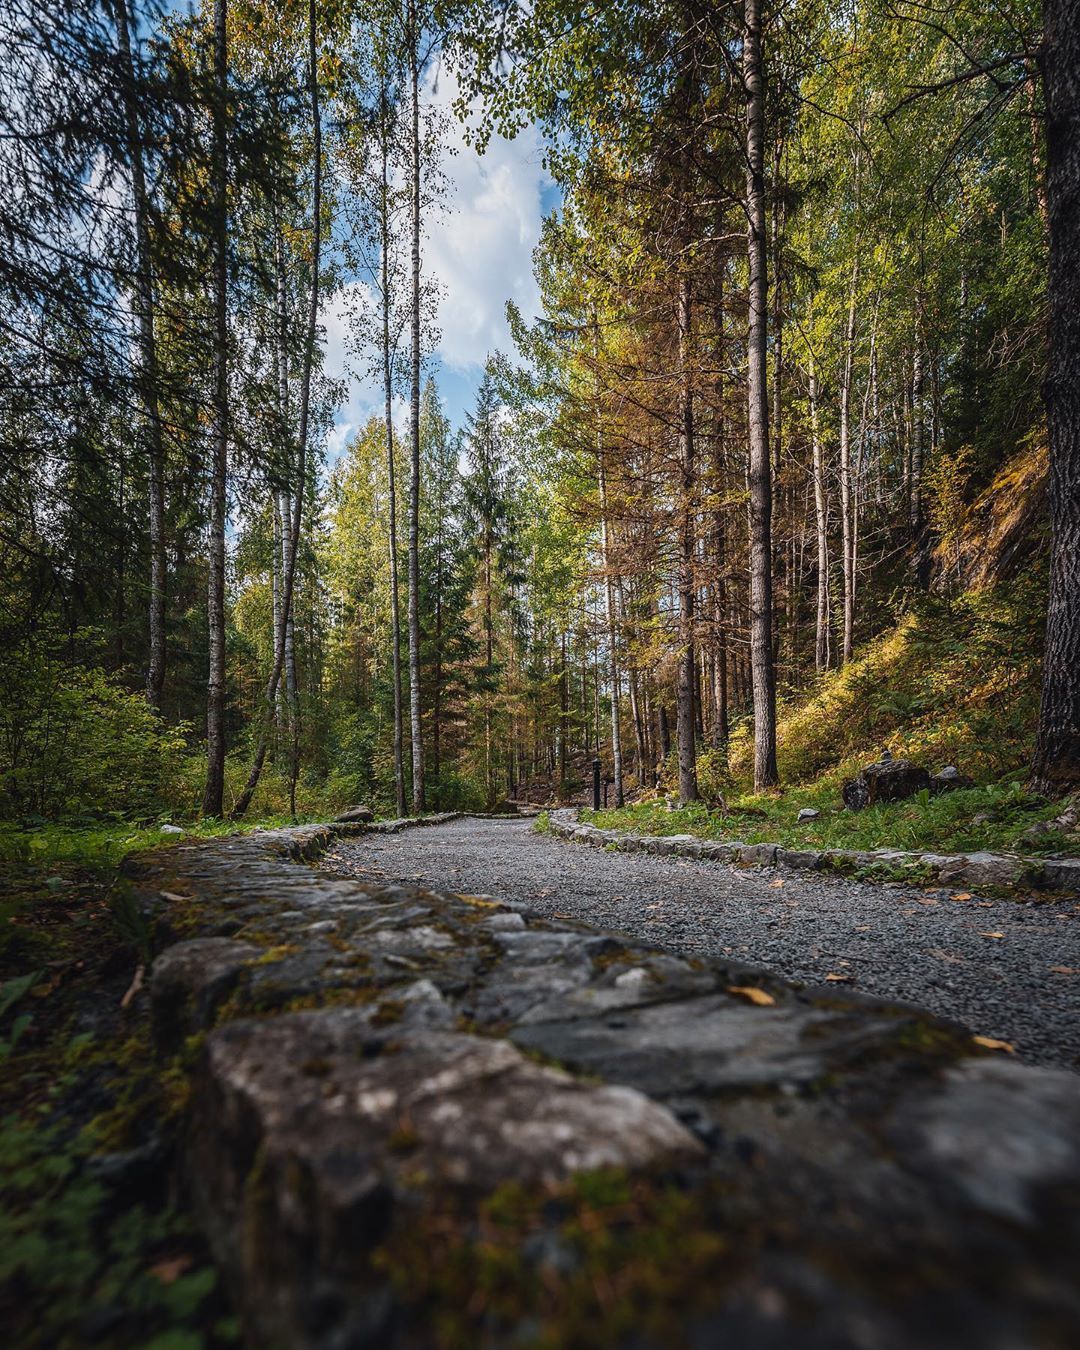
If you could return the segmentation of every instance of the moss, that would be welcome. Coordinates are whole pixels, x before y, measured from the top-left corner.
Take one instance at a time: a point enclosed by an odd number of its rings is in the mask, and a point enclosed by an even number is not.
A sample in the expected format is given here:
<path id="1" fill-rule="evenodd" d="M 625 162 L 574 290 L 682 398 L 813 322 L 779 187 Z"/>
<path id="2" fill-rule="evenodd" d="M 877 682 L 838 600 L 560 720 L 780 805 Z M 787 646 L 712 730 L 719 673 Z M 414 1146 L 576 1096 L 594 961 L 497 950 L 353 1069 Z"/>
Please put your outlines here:
<path id="1" fill-rule="evenodd" d="M 687 1324 L 720 1298 L 737 1267 L 731 1260 L 733 1245 L 714 1214 L 721 1187 L 709 1185 L 691 1192 L 674 1183 L 606 1170 L 581 1175 L 557 1188 L 507 1183 L 481 1202 L 478 1210 L 429 1191 L 424 1209 L 375 1253 L 375 1266 L 387 1274 L 421 1326 L 432 1328 L 439 1345 L 465 1348 L 487 1341 L 518 1340 L 528 1327 L 527 1343 L 548 1347 L 681 1342 Z"/>
<path id="2" fill-rule="evenodd" d="M 282 960 L 300 950 L 296 944 L 280 944 L 269 948 L 258 957 L 246 963 L 251 966 L 264 966 L 274 964 Z"/>
<path id="3" fill-rule="evenodd" d="M 371 1021 L 373 1026 L 380 1027 L 392 1025 L 400 1021 L 404 1013 L 405 1005 L 401 1001 L 392 999 L 382 999 L 372 1016 Z"/>

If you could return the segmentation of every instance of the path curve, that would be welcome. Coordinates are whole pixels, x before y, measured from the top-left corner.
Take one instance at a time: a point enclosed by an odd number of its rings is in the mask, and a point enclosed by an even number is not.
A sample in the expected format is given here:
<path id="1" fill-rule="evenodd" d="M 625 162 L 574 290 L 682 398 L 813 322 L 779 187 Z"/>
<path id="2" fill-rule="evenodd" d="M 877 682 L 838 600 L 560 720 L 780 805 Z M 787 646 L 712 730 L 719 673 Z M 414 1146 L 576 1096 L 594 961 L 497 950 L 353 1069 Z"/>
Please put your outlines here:
<path id="1" fill-rule="evenodd" d="M 599 851 L 533 832 L 530 822 L 466 819 L 392 835 L 369 834 L 337 844 L 322 862 L 326 869 L 371 881 L 412 884 L 523 903 L 542 916 L 578 919 L 687 954 L 732 955 L 814 984 L 841 975 L 862 991 L 913 1002 L 965 1023 L 974 1033 L 1008 1040 L 1026 1061 L 1080 1069 L 1080 903 L 952 900 L 950 891 L 929 891 L 709 863 Z"/>

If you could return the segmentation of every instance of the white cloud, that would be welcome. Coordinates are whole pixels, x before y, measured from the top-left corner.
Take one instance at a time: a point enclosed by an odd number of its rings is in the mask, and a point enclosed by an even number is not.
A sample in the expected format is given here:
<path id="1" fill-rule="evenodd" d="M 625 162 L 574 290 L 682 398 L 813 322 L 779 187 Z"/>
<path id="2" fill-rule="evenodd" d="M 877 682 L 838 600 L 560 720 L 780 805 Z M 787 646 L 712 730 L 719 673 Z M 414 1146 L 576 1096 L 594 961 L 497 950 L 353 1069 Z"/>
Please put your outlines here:
<path id="1" fill-rule="evenodd" d="M 431 102 L 447 111 L 446 146 L 440 165 L 449 189 L 441 209 L 428 212 L 423 247 L 423 274 L 439 283 L 441 294 L 437 321 L 440 333 L 435 362 L 475 387 L 488 352 L 512 347 L 505 319 L 506 300 L 515 300 L 527 318 L 539 311 L 538 290 L 532 272 L 532 252 L 539 238 L 543 210 L 542 195 L 550 181 L 542 166 L 543 140 L 535 127 L 526 128 L 513 142 L 494 136 L 482 157 L 467 143 L 464 130 L 449 108 L 458 92 L 454 74 L 443 69 L 427 92 Z M 339 410 L 327 446 L 331 465 L 351 435 L 372 416 L 383 413 L 382 383 L 364 372 L 364 361 L 351 358 L 347 318 L 350 308 L 367 295 L 367 285 L 356 280 L 328 299 L 319 318 L 325 332 L 324 368 L 328 376 L 347 381 L 347 401 Z M 394 408 L 394 422 L 404 433 L 408 420 L 408 405 L 398 398 Z M 466 392 L 458 387 L 457 399 Z"/>
<path id="2" fill-rule="evenodd" d="M 424 254 L 425 272 L 441 281 L 444 292 L 439 312 L 440 340 L 437 354 L 446 365 L 461 372 L 482 365 L 489 351 L 510 346 L 505 318 L 505 301 L 514 299 L 528 317 L 538 310 L 538 292 L 532 273 L 532 251 L 538 241 L 542 215 L 542 191 L 549 180 L 542 167 L 543 140 L 535 127 L 527 127 L 513 142 L 494 136 L 482 157 L 468 144 L 462 126 L 451 115 L 442 167 L 450 185 L 444 214 L 430 223 Z M 442 71 L 431 101 L 448 110 L 458 91 L 453 72 Z"/>

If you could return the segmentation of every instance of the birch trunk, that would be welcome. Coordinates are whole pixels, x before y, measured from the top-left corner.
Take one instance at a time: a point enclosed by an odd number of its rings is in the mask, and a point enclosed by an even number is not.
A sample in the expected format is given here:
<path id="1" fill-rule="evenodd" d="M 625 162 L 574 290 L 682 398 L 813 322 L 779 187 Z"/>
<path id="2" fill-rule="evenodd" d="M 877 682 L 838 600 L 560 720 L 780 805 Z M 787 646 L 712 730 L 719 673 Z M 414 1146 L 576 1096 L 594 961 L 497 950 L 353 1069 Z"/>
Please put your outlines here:
<path id="1" fill-rule="evenodd" d="M 745 0 L 745 24 L 743 44 L 743 77 L 746 102 L 748 301 L 748 423 L 749 429 L 751 657 L 754 716 L 754 785 L 757 792 L 778 782 L 776 755 L 775 672 L 773 645 L 772 555 L 772 496 L 766 368 L 767 354 L 767 246 L 764 176 L 764 93 L 762 71 L 760 0 Z"/>
<path id="2" fill-rule="evenodd" d="M 420 40 L 416 0 L 408 0 L 408 51 L 411 123 L 410 134 L 411 260 L 411 345 L 409 535 L 408 552 L 408 610 L 410 721 L 412 749 L 412 811 L 418 815 L 426 810 L 421 710 L 419 602 L 419 580 L 420 410 L 421 330 L 420 255 L 420 185 L 419 46 Z"/>
<path id="3" fill-rule="evenodd" d="M 849 662 L 853 652 L 855 605 L 854 535 L 851 448 L 851 398 L 854 368 L 854 343 L 857 307 L 859 264 L 857 255 L 852 267 L 844 341 L 844 358 L 841 377 L 839 443 L 839 468 L 842 542 L 843 618 L 842 663 Z"/>
<path id="4" fill-rule="evenodd" d="M 384 85 L 381 96 L 381 160 L 380 233 L 382 307 L 382 355 L 385 435 L 388 472 L 389 543 L 393 702 L 393 747 L 396 809 L 399 818 L 406 814 L 406 798 L 403 753 L 403 724 L 401 656 L 400 594 L 399 590 L 395 455 L 392 415 L 393 379 L 391 341 L 390 243 L 389 188 L 388 101 Z"/>
<path id="5" fill-rule="evenodd" d="M 227 0 L 214 0 L 214 85 L 212 182 L 214 229 L 214 358 L 213 399 L 214 421 L 210 497 L 208 598 L 207 773 L 202 807 L 204 816 L 217 817 L 223 814 L 225 743 L 224 713 L 226 689 L 225 644 L 225 542 L 228 430 L 227 341 L 227 183 L 228 179 L 227 104 Z"/>
<path id="6" fill-rule="evenodd" d="M 809 358 L 809 393 L 817 554 L 817 596 L 815 642 L 815 666 L 818 673 L 828 669 L 830 662 L 829 572 L 828 541 L 828 504 L 824 468 L 824 458 L 820 427 L 818 390 L 815 359 L 812 351 Z"/>

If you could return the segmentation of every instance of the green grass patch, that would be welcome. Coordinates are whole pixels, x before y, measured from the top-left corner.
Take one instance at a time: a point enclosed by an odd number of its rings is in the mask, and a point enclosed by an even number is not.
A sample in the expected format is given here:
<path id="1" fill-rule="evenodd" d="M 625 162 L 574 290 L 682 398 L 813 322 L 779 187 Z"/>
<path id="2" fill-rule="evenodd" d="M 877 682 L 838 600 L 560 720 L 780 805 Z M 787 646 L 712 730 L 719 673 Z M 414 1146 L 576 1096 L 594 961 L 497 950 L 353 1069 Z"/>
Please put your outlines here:
<path id="1" fill-rule="evenodd" d="M 989 784 L 934 796 L 924 791 L 903 802 L 883 804 L 855 813 L 843 807 L 836 786 L 829 781 L 797 787 L 775 794 L 733 796 L 727 813 L 699 802 L 670 812 L 663 802 L 645 802 L 618 810 L 582 812 L 581 819 L 599 827 L 649 835 L 691 834 L 706 839 L 777 843 L 792 848 L 857 850 L 890 849 L 947 853 L 1007 851 L 1031 854 L 1080 853 L 1078 837 L 1051 830 L 1032 839 L 1021 837 L 1035 821 L 1051 821 L 1062 808 L 1030 796 L 1019 783 Z M 799 824 L 796 817 L 802 808 L 819 809 L 818 819 Z"/>

